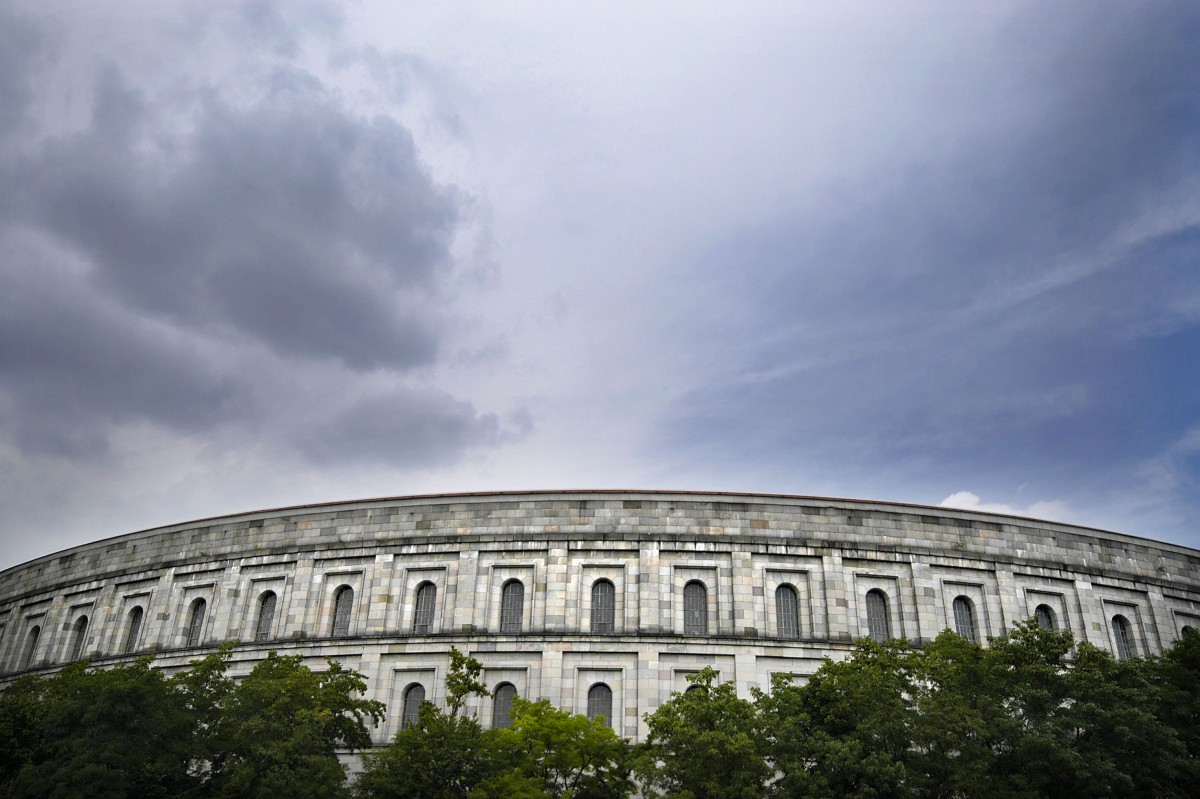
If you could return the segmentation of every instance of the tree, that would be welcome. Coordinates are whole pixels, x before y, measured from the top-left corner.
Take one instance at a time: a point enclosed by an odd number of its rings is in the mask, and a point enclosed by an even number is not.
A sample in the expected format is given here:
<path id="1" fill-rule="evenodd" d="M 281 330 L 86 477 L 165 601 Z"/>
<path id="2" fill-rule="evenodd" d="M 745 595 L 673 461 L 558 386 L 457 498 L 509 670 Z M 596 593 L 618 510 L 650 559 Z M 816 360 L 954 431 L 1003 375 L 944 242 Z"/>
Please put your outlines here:
<path id="1" fill-rule="evenodd" d="M 383 718 L 385 707 L 377 701 L 358 698 L 367 689 L 364 677 L 329 660 L 326 672 L 315 673 L 303 665 L 301 656 L 281 656 L 273 651 L 224 697 L 212 739 L 224 750 L 214 755 L 212 763 L 220 767 L 211 774 L 211 793 L 217 797 L 274 798 L 281 797 L 324 797 L 345 795 L 345 771 L 338 758 L 337 749 L 364 749 L 372 744 L 366 722 L 376 724 Z"/>
<path id="2" fill-rule="evenodd" d="M 1186 779 L 1193 783 L 1200 780 L 1200 700 L 1200 632 L 1190 628 L 1160 658 L 1151 661 L 1149 675 L 1158 692 L 1157 716 L 1173 729 L 1186 749 L 1191 776 Z"/>
<path id="3" fill-rule="evenodd" d="M 997 735 L 1009 704 L 995 680 L 990 679 L 990 651 L 947 629 L 922 650 L 905 657 L 904 667 L 908 675 L 907 724 L 910 746 L 904 756 L 907 786 L 916 795 L 933 799 L 949 799 L 966 796 L 979 797 L 1005 795 L 1005 791 L 989 779 L 996 761 Z"/>
<path id="4" fill-rule="evenodd" d="M 514 702 L 511 728 L 489 730 L 494 760 L 500 766 L 495 775 L 480 786 L 479 797 L 506 797 L 515 794 L 573 799 L 595 799 L 624 797 L 632 791 L 625 744 L 604 721 L 555 709 L 547 699 L 536 702 L 518 698 Z"/>
<path id="5" fill-rule="evenodd" d="M 914 689 L 906 667 L 905 645 L 897 641 L 880 644 L 864 638 L 846 661 L 827 660 L 804 687 L 784 689 L 779 697 L 766 705 L 772 711 L 766 721 L 769 756 L 781 774 L 776 791 L 777 795 L 809 795 L 819 797 L 903 797 L 911 794 L 906 761 L 912 747 L 908 700 Z M 783 721 L 795 740 L 784 739 L 774 727 Z"/>
<path id="6" fill-rule="evenodd" d="M 1194 734 L 1200 671 L 1192 643 L 1184 640 L 1160 659 L 1118 661 L 1087 643 L 1075 648 L 1071 633 L 1045 630 L 1029 619 L 983 648 L 947 630 L 922 650 L 907 652 L 896 641 L 882 646 L 864 640 L 844 662 L 827 661 L 802 688 L 777 678 L 769 695 L 756 695 L 765 750 L 778 773 L 769 788 L 775 796 L 927 797 L 931 799 L 966 797 L 1182 797 L 1194 794 L 1195 762 L 1187 746 Z"/>
<path id="7" fill-rule="evenodd" d="M 1117 661 L 1110 654 L 1085 643 L 1078 647 L 1074 665 L 1066 674 L 1070 703 L 1063 716 L 1071 724 L 1067 731 L 1079 767 L 1064 775 L 1079 794 L 1094 797 L 1182 797 L 1192 795 L 1192 787 L 1184 783 L 1186 748 L 1172 729 L 1153 714 L 1159 705 L 1150 677 L 1150 668 L 1146 661 L 1135 659 Z"/>
<path id="8" fill-rule="evenodd" d="M 452 715 L 457 715 L 465 704 L 466 698 L 470 696 L 489 697 L 491 694 L 480 679 L 482 664 L 474 658 L 462 654 L 456 647 L 452 646 L 449 655 L 450 663 L 446 681 L 447 687 L 447 708 Z"/>
<path id="9" fill-rule="evenodd" d="M 40 676 L 28 675 L 19 679 L 0 693 L 0 796 L 6 797 L 10 795 L 10 787 L 24 768 L 47 757 L 42 751 L 45 744 L 41 728 L 42 704 L 46 686 L 46 680 Z"/>
<path id="10" fill-rule="evenodd" d="M 484 733 L 475 717 L 459 715 L 468 696 L 488 696 L 489 692 L 479 679 L 482 669 L 480 662 L 464 655 L 452 646 L 447 677 L 447 709 L 443 711 L 428 701 L 419 707 L 417 723 L 398 731 L 391 746 L 381 751 L 367 754 L 364 759 L 364 769 L 355 786 L 356 795 L 365 799 L 462 799 L 489 774 L 489 756 Z"/>
<path id="11" fill-rule="evenodd" d="M 335 750 L 361 748 L 371 744 L 366 721 L 377 722 L 383 715 L 382 703 L 358 698 L 366 686 L 363 676 L 331 662 L 327 671 L 316 675 L 296 657 L 279 657 L 274 651 L 237 685 L 225 674 L 232 648 L 228 645 L 172 678 L 152 666 L 151 657 L 105 669 L 91 669 L 86 662 L 75 663 L 50 676 L 22 678 L 0 696 L 0 797 L 199 797 L 336 796 L 344 792 L 345 773 Z"/>
<path id="12" fill-rule="evenodd" d="M 209 796 L 226 772 L 227 759 L 232 754 L 233 744 L 223 738 L 230 732 L 228 725 L 222 723 L 223 714 L 236 684 L 226 673 L 233 649 L 232 643 L 225 643 L 215 652 L 197 661 L 192 661 L 190 668 L 175 675 L 171 681 L 178 692 L 191 718 L 190 733 L 190 752 L 197 781 L 196 796 Z"/>
<path id="13" fill-rule="evenodd" d="M 16 757 L 5 757 L 6 775 L 9 797 L 83 796 L 118 799 L 125 796 L 174 797 L 185 795 L 196 786 L 190 747 L 192 718 L 179 691 L 161 672 L 151 667 L 150 657 L 104 670 L 88 669 L 86 661 L 72 664 L 49 678 L 35 678 L 3 693 L 0 727 L 29 739 L 17 746 Z"/>
<path id="14" fill-rule="evenodd" d="M 717 672 L 707 667 L 688 678 L 693 686 L 683 693 L 676 692 L 655 711 L 644 716 L 649 728 L 649 735 L 637 752 L 634 767 L 647 795 L 683 799 L 759 799 L 772 770 L 764 759 L 755 708 L 751 702 L 738 697 L 733 682 L 717 683 Z"/>

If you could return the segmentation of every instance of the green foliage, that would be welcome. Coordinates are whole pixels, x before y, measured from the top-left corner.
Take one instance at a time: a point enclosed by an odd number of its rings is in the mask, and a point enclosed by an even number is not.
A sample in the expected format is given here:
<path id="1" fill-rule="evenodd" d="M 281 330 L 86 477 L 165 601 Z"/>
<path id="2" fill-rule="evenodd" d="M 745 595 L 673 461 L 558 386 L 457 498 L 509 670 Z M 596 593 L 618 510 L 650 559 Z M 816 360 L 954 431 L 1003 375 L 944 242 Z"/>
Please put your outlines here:
<path id="1" fill-rule="evenodd" d="M 336 755 L 337 748 L 360 749 L 371 746 L 366 721 L 377 724 L 384 716 L 384 706 L 379 702 L 357 698 L 367 689 L 364 677 L 329 660 L 326 672 L 315 673 L 303 665 L 300 656 L 280 656 L 273 651 L 227 694 L 217 719 L 213 738 L 223 750 L 213 760 L 222 764 L 221 771 L 213 775 L 215 797 L 306 797 L 337 796 L 344 792 L 345 772 Z"/>
<path id="2" fill-rule="evenodd" d="M 897 641 L 882 645 L 863 640 L 844 661 L 828 661 L 801 687 L 783 675 L 775 677 L 770 694 L 754 693 L 760 756 L 775 771 L 764 794 L 781 797 L 971 797 L 1005 799 L 1041 797 L 1181 797 L 1195 795 L 1200 725 L 1200 637 L 1186 636 L 1158 659 L 1118 661 L 1087 643 L 1076 648 L 1070 633 L 1044 630 L 1032 620 L 1016 624 L 1012 632 L 981 647 L 947 631 L 921 650 L 909 652 Z M 671 797 L 718 795 L 703 780 L 703 769 L 692 768 L 701 775 L 691 783 L 659 781 L 655 789 Z M 680 768 L 673 760 L 695 761 L 694 755 L 659 747 L 652 769 L 658 772 Z"/>
<path id="3" fill-rule="evenodd" d="M 771 771 L 763 757 L 755 704 L 738 697 L 733 683 L 717 683 L 717 673 L 710 667 L 688 677 L 694 688 L 681 693 L 677 692 L 654 712 L 645 715 L 650 734 L 637 752 L 634 767 L 647 795 L 684 799 L 755 799 L 762 796 Z"/>
<path id="4" fill-rule="evenodd" d="M 383 717 L 383 705 L 362 698 L 364 678 L 335 664 L 315 674 L 297 658 L 271 654 L 238 682 L 227 675 L 233 649 L 227 646 L 169 678 L 147 659 L 106 669 L 76 663 L 51 676 L 25 676 L 0 693 L 0 797 L 178 797 L 198 799 L 356 796 L 360 799 L 547 799 L 619 799 L 632 793 L 631 769 L 649 796 L 676 799 L 745 799 L 797 797 L 1029 799 L 1067 797 L 1189 797 L 1200 782 L 1200 636 L 1187 634 L 1159 658 L 1118 660 L 1086 643 L 1076 647 L 1070 633 L 1046 631 L 1030 620 L 982 648 L 948 631 L 913 652 L 899 642 L 862 642 L 841 661 L 827 660 L 803 686 L 778 674 L 769 692 L 743 699 L 710 668 L 693 676 L 694 690 L 677 694 L 645 718 L 650 734 L 632 754 L 606 723 L 558 710 L 545 701 L 516 700 L 509 729 L 484 730 L 463 708 L 470 696 L 487 695 L 478 661 L 451 650 L 445 710 L 424 702 L 417 723 L 397 733 L 391 747 L 365 755 L 365 772 L 351 791 L 336 753 L 370 746 L 367 726 Z"/>
<path id="5" fill-rule="evenodd" d="M 1157 716 L 1174 730 L 1186 749 L 1188 758 L 1194 768 L 1193 780 L 1200 780 L 1200 774 L 1195 774 L 1195 768 L 1200 766 L 1200 632 L 1189 628 L 1182 638 L 1160 658 L 1150 661 L 1150 677 L 1158 693 Z"/>
<path id="6" fill-rule="evenodd" d="M 470 791 L 490 775 L 492 758 L 484 732 L 475 717 L 458 715 L 468 696 L 490 696 L 480 678 L 482 664 L 451 647 L 447 680 L 447 712 L 426 701 L 419 709 L 417 723 L 402 729 L 394 736 L 392 747 L 365 755 L 364 769 L 355 786 L 355 795 L 364 799 L 465 799 Z"/>
<path id="7" fill-rule="evenodd" d="M 1087 644 L 1078 646 L 1075 665 L 1064 675 L 1071 703 L 1062 714 L 1069 725 L 1070 742 L 1079 766 L 1062 775 L 1070 790 L 1094 797 L 1183 797 L 1191 794 L 1183 789 L 1180 778 L 1186 769 L 1181 768 L 1186 749 L 1172 729 L 1153 715 L 1156 703 L 1150 680 L 1150 665 L 1145 661 L 1136 659 L 1117 661 L 1109 654 Z"/>
<path id="8" fill-rule="evenodd" d="M 84 662 L 70 665 L 52 676 L 24 678 L 0 695 L 0 797 L 199 797 L 336 796 L 344 791 L 345 773 L 337 758 L 336 747 L 360 748 L 370 743 L 364 722 L 382 717 L 382 704 L 357 698 L 366 687 L 362 676 L 331 663 L 328 672 L 316 675 L 293 657 L 268 656 L 238 685 L 225 675 L 231 649 L 225 647 L 172 678 L 152 667 L 150 658 L 105 669 L 92 669 Z"/>
<path id="9" fill-rule="evenodd" d="M 626 764 L 627 750 L 624 743 L 604 721 L 556 709 L 546 700 L 535 702 L 518 698 L 513 704 L 513 722 L 510 728 L 490 731 L 490 743 L 495 763 L 499 765 L 498 773 L 480 786 L 479 797 L 508 796 L 517 791 L 531 795 L 569 799 L 595 799 L 626 796 L 632 789 Z"/>
<path id="10" fill-rule="evenodd" d="M 882 645 L 864 639 L 846 661 L 827 661 L 803 688 L 776 681 L 771 697 L 758 697 L 763 717 L 765 755 L 782 775 L 772 789 L 779 796 L 804 795 L 820 797 L 888 797 L 908 795 L 906 759 L 910 747 L 907 702 L 913 691 L 903 645 L 896 640 Z"/>
<path id="11" fill-rule="evenodd" d="M 222 738 L 226 731 L 220 720 L 236 682 L 227 676 L 227 670 L 233 647 L 230 643 L 222 645 L 218 651 L 192 663 L 191 668 L 174 676 L 172 681 L 192 719 L 190 747 L 193 763 L 205 765 L 196 769 L 205 788 L 212 789 L 214 774 L 218 777 L 226 773 L 226 759 L 232 747 Z"/>
<path id="12" fill-rule="evenodd" d="M 904 663 L 910 685 L 905 727 L 910 744 L 902 754 L 908 778 L 907 792 L 920 796 L 949 798 L 977 793 L 993 759 L 993 744 L 991 732 L 1004 712 L 988 681 L 987 651 L 952 632 L 946 630 L 922 651 L 909 656 Z"/>
<path id="13" fill-rule="evenodd" d="M 398 731 L 391 747 L 365 755 L 364 769 L 355 786 L 356 796 L 394 799 L 462 799 L 489 774 L 490 757 L 484 732 L 475 717 L 458 715 L 457 709 L 446 712 L 425 701 L 419 710 L 417 723 Z"/>
<path id="14" fill-rule="evenodd" d="M 446 711 L 426 702 L 420 707 L 418 722 L 397 732 L 392 747 L 366 755 L 364 769 L 354 789 L 359 799 L 501 799 L 545 799 L 550 796 L 571 799 L 619 799 L 633 791 L 625 763 L 627 751 L 624 743 L 605 723 L 555 709 L 547 702 L 514 701 L 512 727 L 483 731 L 476 719 L 459 713 L 469 695 L 488 696 L 488 692 L 479 679 L 482 668 L 478 661 L 451 649 Z"/>
<path id="15" fill-rule="evenodd" d="M 6 719 L 0 726 L 16 725 L 26 739 L 18 745 L 16 763 L 7 763 L 3 781 L 9 797 L 176 797 L 192 788 L 190 740 L 191 717 L 180 694 L 161 672 L 152 668 L 148 657 L 106 670 L 90 670 L 85 662 L 75 663 L 52 676 L 24 682 L 10 700 L 10 691 L 4 692 L 0 715 Z"/>
<path id="16" fill-rule="evenodd" d="M 11 784 L 22 770 L 33 763 L 44 759 L 41 726 L 41 710 L 46 681 L 41 677 L 28 675 L 19 679 L 0 694 L 0 796 L 9 796 Z"/>
<path id="17" fill-rule="evenodd" d="M 452 715 L 457 715 L 468 697 L 472 695 L 486 697 L 491 695 L 480 678 L 482 666 L 478 660 L 462 654 L 457 648 L 452 646 L 449 654 L 450 664 L 447 676 L 447 707 Z"/>

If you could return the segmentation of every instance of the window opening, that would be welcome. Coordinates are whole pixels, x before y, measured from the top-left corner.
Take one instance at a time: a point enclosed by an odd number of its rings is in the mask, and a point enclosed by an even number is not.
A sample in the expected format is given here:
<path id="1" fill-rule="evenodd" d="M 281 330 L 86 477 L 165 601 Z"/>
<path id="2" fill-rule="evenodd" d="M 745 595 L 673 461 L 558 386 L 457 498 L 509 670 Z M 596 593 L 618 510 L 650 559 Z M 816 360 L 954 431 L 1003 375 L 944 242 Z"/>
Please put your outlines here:
<path id="1" fill-rule="evenodd" d="M 425 689 L 420 683 L 414 683 L 405 690 L 403 698 L 403 706 L 401 724 L 402 729 L 415 725 L 419 722 L 419 709 L 425 698 Z"/>
<path id="2" fill-rule="evenodd" d="M 797 592 L 791 585 L 783 584 L 778 586 L 775 593 L 777 632 L 778 636 L 785 638 L 799 638 L 799 604 Z"/>
<path id="3" fill-rule="evenodd" d="M 513 633 L 522 631 L 523 621 L 523 605 L 524 587 L 521 581 L 515 579 L 507 581 L 502 587 L 500 633 Z"/>
<path id="4" fill-rule="evenodd" d="M 427 581 L 422 583 L 417 590 L 414 614 L 413 629 L 414 633 L 428 633 L 432 631 L 437 591 L 435 584 Z"/>
<path id="5" fill-rule="evenodd" d="M 1047 604 L 1039 604 L 1035 610 L 1035 618 L 1038 625 L 1043 629 L 1053 631 L 1057 630 L 1057 623 L 1054 611 Z"/>
<path id="6" fill-rule="evenodd" d="M 606 683 L 596 683 L 590 688 L 588 693 L 587 716 L 589 720 L 602 720 L 612 728 L 612 691 Z"/>
<path id="7" fill-rule="evenodd" d="M 952 602 L 955 630 L 958 634 L 972 643 L 980 643 L 973 604 L 970 599 L 964 596 L 958 596 Z"/>
<path id="8" fill-rule="evenodd" d="M 22 657 L 21 666 L 22 669 L 27 669 L 32 666 L 41 630 L 40 626 L 36 625 L 28 631 L 25 650 Z"/>
<path id="9" fill-rule="evenodd" d="M 684 586 L 684 634 L 689 635 L 706 635 L 708 626 L 707 589 L 701 581 L 691 581 Z"/>
<path id="10" fill-rule="evenodd" d="M 192 604 L 191 609 L 190 621 L 186 638 L 186 647 L 195 647 L 200 644 L 206 608 L 206 602 L 203 598 L 195 600 Z"/>
<path id="11" fill-rule="evenodd" d="M 613 633 L 615 626 L 615 588 L 613 583 L 605 578 L 593 582 L 591 598 L 591 614 L 590 625 L 592 633 Z"/>
<path id="12" fill-rule="evenodd" d="M 259 609 L 255 632 L 255 640 L 259 642 L 266 641 L 271 638 L 277 603 L 277 595 L 272 591 L 267 591 L 262 594 L 259 600 Z"/>
<path id="13" fill-rule="evenodd" d="M 1116 647 L 1117 658 L 1121 660 L 1129 659 L 1133 655 L 1134 651 L 1130 625 L 1127 619 L 1121 615 L 1117 615 L 1112 618 L 1112 629 Z"/>
<path id="14" fill-rule="evenodd" d="M 334 637 L 345 637 L 349 635 L 354 593 L 353 589 L 346 584 L 337 589 L 334 600 L 334 615 L 331 633 Z"/>
<path id="15" fill-rule="evenodd" d="M 866 595 L 868 634 L 871 639 L 880 643 L 887 641 L 892 637 L 886 596 L 880 589 L 871 589 Z"/>
<path id="16" fill-rule="evenodd" d="M 511 716 L 513 701 L 517 695 L 516 687 L 506 682 L 498 685 L 494 692 L 492 723 L 492 728 L 506 728 L 511 726 L 512 721 Z"/>
<path id="17" fill-rule="evenodd" d="M 72 641 L 70 655 L 70 661 L 74 662 L 79 660 L 83 652 L 89 621 L 88 616 L 82 615 L 76 622 L 73 627 L 72 636 Z"/>
<path id="18" fill-rule="evenodd" d="M 124 647 L 124 653 L 129 654 L 135 651 L 137 647 L 143 616 L 143 610 L 139 605 L 132 609 L 128 615 L 127 635 Z"/>

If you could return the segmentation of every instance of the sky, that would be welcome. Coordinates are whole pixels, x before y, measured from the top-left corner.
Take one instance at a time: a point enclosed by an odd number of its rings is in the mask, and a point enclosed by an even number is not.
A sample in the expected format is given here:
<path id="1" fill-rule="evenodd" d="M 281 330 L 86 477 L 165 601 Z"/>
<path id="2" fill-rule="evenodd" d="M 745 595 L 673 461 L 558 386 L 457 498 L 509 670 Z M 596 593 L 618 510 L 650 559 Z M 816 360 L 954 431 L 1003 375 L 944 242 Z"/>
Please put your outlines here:
<path id="1" fill-rule="evenodd" d="M 1185 2 L 514 3 L 0 0 L 0 568 L 102 537 L 214 515 L 322 501 L 461 491 L 606 488 L 741 491 L 861 498 L 980 509 L 1081 524 L 1200 548 L 1200 24 L 1200 4 Z"/>

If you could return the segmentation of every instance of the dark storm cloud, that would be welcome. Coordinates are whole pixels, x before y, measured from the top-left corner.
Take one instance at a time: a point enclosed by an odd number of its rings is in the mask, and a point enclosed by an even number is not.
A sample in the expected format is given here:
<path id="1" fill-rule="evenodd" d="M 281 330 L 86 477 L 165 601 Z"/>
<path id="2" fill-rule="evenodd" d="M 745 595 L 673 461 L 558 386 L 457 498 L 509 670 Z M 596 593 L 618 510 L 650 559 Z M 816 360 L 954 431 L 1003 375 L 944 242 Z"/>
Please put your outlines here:
<path id="1" fill-rule="evenodd" d="M 98 86 L 92 127 L 85 133 L 45 142 L 26 158 L 16 178 L 26 189 L 27 222 L 77 249 L 95 268 L 92 281 L 143 311 L 194 325 L 224 325 L 260 340 L 282 354 L 332 357 L 356 367 L 406 368 L 430 362 L 435 356 L 439 322 L 422 300 L 444 259 L 457 216 L 453 196 L 435 186 L 419 165 L 410 135 L 391 119 L 362 119 L 346 111 L 310 75 L 279 73 L 255 103 L 243 108 L 197 91 L 185 109 L 188 131 L 178 136 L 168 131 L 177 118 L 161 118 L 111 70 Z"/>
<path id="2" fill-rule="evenodd" d="M 0 429 L 6 429 L 21 449 L 29 452 L 91 457 L 106 450 L 105 435 L 112 424 L 142 420 L 184 431 L 202 430 L 219 424 L 222 419 L 241 418 L 247 411 L 247 391 L 208 359 L 188 336 L 127 314 L 120 308 L 63 279 L 59 270 L 38 261 L 34 253 L 26 260 L 9 248 L 6 256 L 23 260 L 0 271 L 0 420 Z"/>
<path id="3" fill-rule="evenodd" d="M 27 65 L 35 63 L 45 52 L 47 36 L 43 31 L 20 16 L 10 13 L 0 6 L 0 136 L 9 133 L 23 121 L 29 105 L 33 98 L 35 88 L 31 72 Z"/>
<path id="4" fill-rule="evenodd" d="M 435 182 L 421 163 L 410 132 L 386 112 L 360 113 L 320 77 L 280 57 L 295 55 L 303 34 L 292 13 L 258 2 L 230 17 L 230 8 L 205 19 L 207 37 L 224 24 L 242 64 L 214 64 L 214 74 L 235 74 L 225 81 L 181 73 L 159 81 L 131 75 L 116 56 L 96 69 L 75 67 L 73 83 L 54 83 L 33 43 L 42 34 L 28 21 L 0 33 L 5 41 L 26 26 L 13 47 L 1 46 L 0 104 L 13 120 L 29 105 L 29 87 L 44 79 L 58 94 L 91 97 L 87 116 L 71 124 L 47 117 L 2 141 L 0 180 L 15 188 L 0 205 L 0 434 L 23 453 L 101 457 L 118 427 L 145 423 L 183 435 L 233 433 L 225 440 L 287 448 L 303 428 L 306 445 L 337 461 L 411 465 L 411 450 L 447 464 L 470 447 L 495 443 L 501 434 L 498 420 L 455 398 L 416 393 L 397 378 L 434 365 L 452 317 L 441 309 L 454 294 L 449 251 L 464 198 Z M 337 20 L 314 5 L 300 14 L 328 34 Z M 364 394 L 368 383 L 379 398 L 356 410 L 346 398 Z M 272 58 L 255 58 L 259 38 Z M 388 375 L 386 391 L 370 381 Z M 318 372 L 328 375 L 328 383 L 308 379 Z M 381 408 L 404 417 L 385 420 Z"/>
<path id="5" fill-rule="evenodd" d="M 720 242 L 707 255 L 703 272 L 712 292 L 733 307 L 718 335 L 745 345 L 752 355 L 733 359 L 741 369 L 674 406 L 664 443 L 736 459 L 904 473 L 948 476 L 984 458 L 992 480 L 1069 469 L 1092 458 L 1145 455 L 1183 433 L 1187 419 L 1162 410 L 1161 386 L 1148 385 L 1140 362 L 1152 356 L 1159 368 L 1187 369 L 1185 349 L 1152 333 L 1165 327 L 1176 337 L 1196 331 L 1197 314 L 1185 310 L 1200 297 L 1200 246 L 1193 230 L 1172 228 L 1172 210 L 1200 185 L 1200 11 L 1179 3 L 1053 19 L 1041 12 L 1014 19 L 1000 49 L 1021 59 L 983 67 L 967 62 L 961 73 L 940 76 L 948 103 L 931 125 L 939 151 L 899 150 L 887 164 L 830 189 L 818 212 Z"/>
<path id="6" fill-rule="evenodd" d="M 496 414 L 479 415 L 471 405 L 438 391 L 412 391 L 365 399 L 305 431 L 297 438 L 297 447 L 315 463 L 334 465 L 347 461 L 433 468 L 454 462 L 463 451 L 500 442 L 506 436 Z"/>

